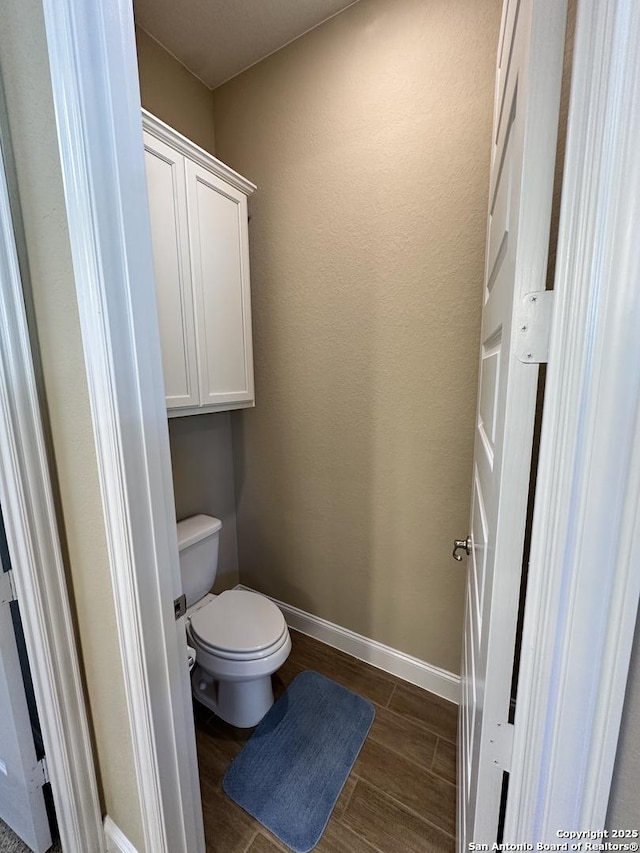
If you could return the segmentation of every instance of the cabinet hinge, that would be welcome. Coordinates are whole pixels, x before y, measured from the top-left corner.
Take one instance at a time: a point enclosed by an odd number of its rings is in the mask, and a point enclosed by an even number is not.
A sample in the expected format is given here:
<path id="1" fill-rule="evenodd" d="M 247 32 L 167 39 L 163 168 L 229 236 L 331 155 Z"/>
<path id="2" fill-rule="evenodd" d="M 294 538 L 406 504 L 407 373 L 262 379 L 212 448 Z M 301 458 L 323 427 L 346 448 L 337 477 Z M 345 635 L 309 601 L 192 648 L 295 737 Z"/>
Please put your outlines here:
<path id="1" fill-rule="evenodd" d="M 174 600 L 174 609 L 175 617 L 176 621 L 186 614 L 187 610 L 187 605 L 186 596 L 187 595 L 183 594 Z"/>
<path id="2" fill-rule="evenodd" d="M 17 599 L 16 591 L 13 580 L 13 569 L 5 572 L 0 573 L 0 605 L 8 603 Z"/>
<path id="3" fill-rule="evenodd" d="M 29 780 L 29 791 L 35 791 L 41 788 L 50 781 L 46 757 L 42 757 L 36 764 Z"/>
<path id="4" fill-rule="evenodd" d="M 512 754 L 514 726 L 510 723 L 505 722 L 496 724 L 489 736 L 489 743 L 491 759 L 494 765 L 506 771 L 510 771 Z"/>
<path id="5" fill-rule="evenodd" d="M 553 310 L 554 296 L 553 290 L 526 293 L 516 314 L 515 347 L 516 354 L 519 360 L 524 363 L 537 364 L 548 362 L 551 322 Z"/>

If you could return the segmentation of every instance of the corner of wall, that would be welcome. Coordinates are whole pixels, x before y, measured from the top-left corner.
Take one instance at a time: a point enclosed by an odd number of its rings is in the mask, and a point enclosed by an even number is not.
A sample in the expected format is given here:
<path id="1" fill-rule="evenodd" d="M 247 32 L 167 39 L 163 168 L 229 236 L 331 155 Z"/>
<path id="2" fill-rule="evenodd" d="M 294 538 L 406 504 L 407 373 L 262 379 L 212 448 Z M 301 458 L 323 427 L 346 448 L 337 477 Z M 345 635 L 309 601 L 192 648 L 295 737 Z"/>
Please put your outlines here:
<path id="1" fill-rule="evenodd" d="M 213 96 L 212 91 L 147 32 L 136 25 L 136 41 L 141 99 L 144 108 L 210 153 L 215 155 L 215 138 Z"/>

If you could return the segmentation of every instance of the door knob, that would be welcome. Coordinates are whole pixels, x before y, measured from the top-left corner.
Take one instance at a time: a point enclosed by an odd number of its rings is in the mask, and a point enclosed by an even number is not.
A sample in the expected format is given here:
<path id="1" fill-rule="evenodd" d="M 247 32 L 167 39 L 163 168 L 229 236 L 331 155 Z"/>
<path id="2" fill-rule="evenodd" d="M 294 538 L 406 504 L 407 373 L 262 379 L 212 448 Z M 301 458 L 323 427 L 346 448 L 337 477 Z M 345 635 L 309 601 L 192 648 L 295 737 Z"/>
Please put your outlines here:
<path id="1" fill-rule="evenodd" d="M 472 541 L 470 536 L 465 540 L 454 540 L 454 546 L 452 554 L 453 558 L 458 561 L 462 561 L 462 556 L 456 552 L 460 550 L 464 550 L 468 556 L 470 555 L 472 546 Z"/>

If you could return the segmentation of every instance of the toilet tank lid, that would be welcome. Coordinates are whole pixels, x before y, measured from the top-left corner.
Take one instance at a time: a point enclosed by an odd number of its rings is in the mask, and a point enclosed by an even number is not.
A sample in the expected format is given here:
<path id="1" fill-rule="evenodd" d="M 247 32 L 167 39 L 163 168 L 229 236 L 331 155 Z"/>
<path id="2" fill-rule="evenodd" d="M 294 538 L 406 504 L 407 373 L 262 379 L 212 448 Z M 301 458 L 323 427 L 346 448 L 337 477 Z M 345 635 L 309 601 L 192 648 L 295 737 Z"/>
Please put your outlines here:
<path id="1" fill-rule="evenodd" d="M 207 515 L 197 515 L 185 519 L 177 523 L 177 529 L 178 547 L 180 551 L 189 547 L 209 536 L 220 531 L 222 524 L 221 520 Z"/>

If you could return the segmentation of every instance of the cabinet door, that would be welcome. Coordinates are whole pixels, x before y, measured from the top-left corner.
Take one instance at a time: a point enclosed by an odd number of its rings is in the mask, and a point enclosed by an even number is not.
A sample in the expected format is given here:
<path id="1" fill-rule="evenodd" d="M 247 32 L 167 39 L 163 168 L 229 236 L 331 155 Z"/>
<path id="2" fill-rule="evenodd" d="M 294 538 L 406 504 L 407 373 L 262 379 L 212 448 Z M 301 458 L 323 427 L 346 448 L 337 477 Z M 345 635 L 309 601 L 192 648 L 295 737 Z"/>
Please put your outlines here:
<path id="1" fill-rule="evenodd" d="M 230 407 L 235 403 L 251 403 L 254 397 L 247 212 L 247 200 L 245 195 L 201 166 L 186 159 L 187 190 L 191 259 L 196 307 L 201 406 L 213 405 Z"/>
<path id="2" fill-rule="evenodd" d="M 199 405 L 194 309 L 190 265 L 184 165 L 184 157 L 146 131 L 144 135 L 145 154 L 158 309 L 166 403 L 168 410 Z"/>

